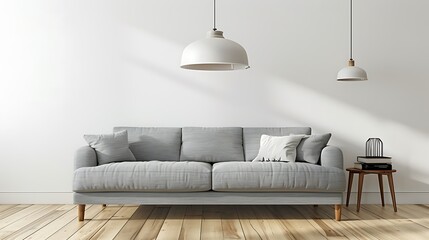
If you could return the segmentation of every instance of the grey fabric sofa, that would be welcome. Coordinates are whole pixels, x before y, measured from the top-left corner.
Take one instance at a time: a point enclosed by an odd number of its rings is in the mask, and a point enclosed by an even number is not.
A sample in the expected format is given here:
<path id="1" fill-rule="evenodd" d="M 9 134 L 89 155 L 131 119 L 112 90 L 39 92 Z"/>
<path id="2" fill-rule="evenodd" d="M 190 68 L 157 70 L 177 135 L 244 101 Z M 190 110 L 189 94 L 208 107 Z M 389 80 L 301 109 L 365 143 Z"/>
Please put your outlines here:
<path id="1" fill-rule="evenodd" d="M 127 130 L 130 148 L 137 160 L 98 165 L 96 151 L 87 145 L 78 149 L 75 156 L 75 167 L 73 185 L 74 203 L 79 205 L 78 218 L 81 222 L 84 218 L 85 204 L 139 204 L 154 205 L 167 204 L 171 205 L 190 204 L 224 204 L 235 205 L 244 204 L 259 205 L 312 204 L 316 205 L 329 204 L 335 205 L 335 218 L 340 221 L 342 199 L 345 186 L 345 175 L 343 169 L 343 157 L 340 149 L 333 146 L 326 146 L 323 150 L 318 164 L 299 162 L 294 163 L 272 162 L 251 162 L 258 153 L 261 134 L 280 136 L 295 134 L 311 134 L 311 129 L 306 127 L 264 128 L 243 128 L 239 127 L 205 128 L 192 127 L 176 128 L 115 127 L 114 131 Z"/>

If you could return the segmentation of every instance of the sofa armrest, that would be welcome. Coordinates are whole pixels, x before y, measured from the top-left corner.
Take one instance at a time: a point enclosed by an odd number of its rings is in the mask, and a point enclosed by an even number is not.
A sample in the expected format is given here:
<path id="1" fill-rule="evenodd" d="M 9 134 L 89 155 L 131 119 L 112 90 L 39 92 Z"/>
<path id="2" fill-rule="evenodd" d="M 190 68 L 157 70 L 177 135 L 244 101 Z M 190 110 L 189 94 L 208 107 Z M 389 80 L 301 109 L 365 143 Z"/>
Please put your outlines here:
<path id="1" fill-rule="evenodd" d="M 322 149 L 321 156 L 321 166 L 330 167 L 334 167 L 338 168 L 343 169 L 343 155 L 342 151 L 338 147 L 332 146 L 326 146 L 326 147 Z"/>
<path id="2" fill-rule="evenodd" d="M 75 165 L 74 164 L 75 170 L 82 167 L 88 167 L 97 166 L 97 158 L 95 150 L 89 146 L 85 146 L 81 147 L 76 151 L 74 159 Z"/>

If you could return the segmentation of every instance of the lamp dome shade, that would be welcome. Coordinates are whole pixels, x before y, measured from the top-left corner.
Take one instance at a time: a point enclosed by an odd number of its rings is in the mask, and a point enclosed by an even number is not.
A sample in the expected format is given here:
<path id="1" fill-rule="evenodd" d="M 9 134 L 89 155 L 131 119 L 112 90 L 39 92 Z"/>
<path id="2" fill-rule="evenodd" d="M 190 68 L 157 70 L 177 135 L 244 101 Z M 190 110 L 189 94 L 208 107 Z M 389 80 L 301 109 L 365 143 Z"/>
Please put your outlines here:
<path id="1" fill-rule="evenodd" d="M 348 66 L 343 68 L 338 72 L 337 79 L 339 81 L 361 81 L 368 80 L 366 71 L 361 68 L 354 66 Z"/>
<path id="2" fill-rule="evenodd" d="M 183 52 L 181 62 L 181 68 L 195 70 L 222 71 L 244 69 L 249 68 L 247 53 L 241 45 L 233 41 L 224 38 L 222 31 L 211 30 L 207 33 L 207 37 L 204 39 L 198 40 L 188 45 Z"/>

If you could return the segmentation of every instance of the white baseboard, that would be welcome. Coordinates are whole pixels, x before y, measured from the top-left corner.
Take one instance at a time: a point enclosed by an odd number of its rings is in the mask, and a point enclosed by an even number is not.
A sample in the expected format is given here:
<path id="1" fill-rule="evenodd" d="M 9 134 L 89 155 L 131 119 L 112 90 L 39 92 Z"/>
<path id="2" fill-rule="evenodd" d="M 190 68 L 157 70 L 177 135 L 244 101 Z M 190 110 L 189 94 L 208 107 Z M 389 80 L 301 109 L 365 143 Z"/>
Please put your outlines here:
<path id="1" fill-rule="evenodd" d="M 73 204 L 73 192 L 0 192 L 0 204 Z M 396 195 L 397 204 L 429 204 L 429 192 L 397 192 Z M 381 203 L 380 196 L 379 192 L 364 192 L 362 195 L 362 204 L 377 204 Z M 391 204 L 391 199 L 390 192 L 384 192 L 385 204 Z M 357 193 L 352 191 L 350 199 L 350 204 L 356 204 Z M 346 194 L 344 194 L 344 204 L 346 200 Z"/>
<path id="2" fill-rule="evenodd" d="M 0 192 L 0 204 L 73 204 L 73 192 Z"/>
<path id="3" fill-rule="evenodd" d="M 429 192 L 396 192 L 396 200 L 397 204 L 429 204 Z M 361 202 L 363 204 L 381 204 L 381 197 L 379 192 L 363 192 Z M 356 204 L 357 200 L 357 192 L 351 192 L 350 200 L 349 204 Z M 384 194 L 385 204 L 392 204 L 390 192 L 385 192 Z M 346 201 L 346 194 L 344 194 L 344 204 Z"/>

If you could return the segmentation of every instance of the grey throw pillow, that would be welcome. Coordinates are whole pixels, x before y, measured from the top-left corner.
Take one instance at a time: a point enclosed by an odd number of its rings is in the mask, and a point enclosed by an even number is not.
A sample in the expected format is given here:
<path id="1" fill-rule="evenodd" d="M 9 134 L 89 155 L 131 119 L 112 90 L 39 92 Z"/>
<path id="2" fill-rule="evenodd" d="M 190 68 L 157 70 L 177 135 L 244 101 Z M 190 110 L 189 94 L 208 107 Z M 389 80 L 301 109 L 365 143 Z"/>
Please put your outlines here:
<path id="1" fill-rule="evenodd" d="M 320 158 L 321 153 L 322 149 L 326 146 L 328 142 L 331 137 L 330 133 L 326 134 L 318 135 L 308 135 L 302 139 L 300 143 L 297 147 L 297 156 L 296 160 L 298 161 L 311 163 L 313 164 L 317 164 Z"/>
<path id="2" fill-rule="evenodd" d="M 99 165 L 114 162 L 132 160 L 136 160 L 133 154 L 129 148 L 128 137 L 127 131 L 123 130 L 112 134 L 92 135 L 84 135 L 84 138 L 90 146 L 96 150 L 97 157 Z"/>

